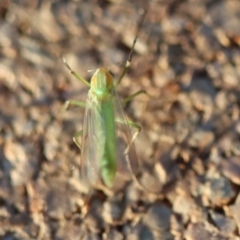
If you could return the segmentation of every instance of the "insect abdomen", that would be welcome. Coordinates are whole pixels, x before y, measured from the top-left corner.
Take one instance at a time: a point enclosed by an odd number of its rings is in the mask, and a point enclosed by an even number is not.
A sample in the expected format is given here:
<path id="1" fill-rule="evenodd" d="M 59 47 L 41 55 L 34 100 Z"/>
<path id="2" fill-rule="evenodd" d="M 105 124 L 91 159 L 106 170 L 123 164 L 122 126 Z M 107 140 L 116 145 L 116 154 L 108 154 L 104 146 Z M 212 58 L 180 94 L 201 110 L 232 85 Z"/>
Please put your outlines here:
<path id="1" fill-rule="evenodd" d="M 101 176 L 103 181 L 106 186 L 111 187 L 113 184 L 115 177 L 117 169 L 116 139 L 115 124 L 114 107 L 113 98 L 110 98 L 108 102 L 102 103 L 101 109 L 102 119 L 102 130 L 104 131 L 105 135 L 104 149 L 100 165 Z"/>

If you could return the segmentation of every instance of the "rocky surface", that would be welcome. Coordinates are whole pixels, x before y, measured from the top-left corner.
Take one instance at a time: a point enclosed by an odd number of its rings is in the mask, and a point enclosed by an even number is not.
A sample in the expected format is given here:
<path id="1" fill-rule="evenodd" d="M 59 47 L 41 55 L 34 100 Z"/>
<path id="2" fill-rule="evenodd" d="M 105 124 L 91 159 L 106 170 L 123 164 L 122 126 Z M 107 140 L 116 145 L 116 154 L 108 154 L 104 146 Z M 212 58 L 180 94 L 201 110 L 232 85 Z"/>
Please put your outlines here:
<path id="1" fill-rule="evenodd" d="M 87 79 L 91 79 L 92 71 L 102 66 L 110 68 L 115 77 L 120 75 L 135 36 L 142 8 L 146 8 L 145 1 L 53 1 L 1 0 L 0 6 L 0 239 L 9 240 L 52 239 L 56 240 L 77 239 L 101 239 L 182 240 L 235 240 L 240 239 L 240 50 L 240 0 L 149 1 L 149 8 L 138 38 L 130 70 L 118 87 L 118 93 L 122 99 L 143 88 L 151 96 L 139 95 L 124 107 L 128 117 L 142 126 L 142 131 L 135 143 L 142 169 L 137 177 L 141 187 L 131 181 L 120 190 L 109 196 L 105 191 L 94 189 L 89 193 L 79 179 L 80 152 L 71 139 L 73 135 L 82 128 L 84 109 L 74 107 L 66 112 L 63 103 L 69 99 L 86 100 L 88 88 L 71 75 L 61 59 L 63 55 L 71 68 Z"/>

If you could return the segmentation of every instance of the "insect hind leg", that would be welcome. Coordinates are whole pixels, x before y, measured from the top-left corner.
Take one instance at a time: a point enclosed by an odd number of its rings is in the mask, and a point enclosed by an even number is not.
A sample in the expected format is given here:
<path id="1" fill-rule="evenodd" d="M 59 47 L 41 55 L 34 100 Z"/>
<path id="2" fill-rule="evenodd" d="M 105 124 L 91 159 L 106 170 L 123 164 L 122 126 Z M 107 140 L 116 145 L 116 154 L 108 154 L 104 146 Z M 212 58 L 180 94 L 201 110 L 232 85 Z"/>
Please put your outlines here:
<path id="1" fill-rule="evenodd" d="M 78 138 L 82 136 L 83 132 L 83 130 L 80 131 L 74 134 L 73 139 L 74 143 L 80 148 L 81 151 L 81 145 L 78 140 Z"/>
<path id="2" fill-rule="evenodd" d="M 128 126 L 133 127 L 137 129 L 137 130 L 132 137 L 130 141 L 130 143 L 128 143 L 128 145 L 124 152 L 125 155 L 129 153 L 130 148 L 134 142 L 141 130 L 141 126 L 131 121 L 123 121 L 119 119 L 114 120 L 118 122 L 118 123 L 130 125 Z"/>
<path id="3" fill-rule="evenodd" d="M 126 124 L 130 126 L 131 127 L 136 128 L 137 130 L 132 137 L 129 144 L 127 146 L 124 152 L 125 158 L 126 156 L 126 160 L 128 167 L 128 168 L 130 172 L 132 180 L 133 180 L 138 188 L 142 191 L 146 191 L 150 194 L 153 194 L 155 198 L 156 197 L 158 196 L 152 191 L 148 188 L 141 184 L 133 172 L 132 167 L 130 163 L 129 154 L 130 149 L 137 137 L 141 130 L 141 126 L 131 121 L 123 121 L 119 119 L 116 119 L 116 121 L 122 124 Z"/>

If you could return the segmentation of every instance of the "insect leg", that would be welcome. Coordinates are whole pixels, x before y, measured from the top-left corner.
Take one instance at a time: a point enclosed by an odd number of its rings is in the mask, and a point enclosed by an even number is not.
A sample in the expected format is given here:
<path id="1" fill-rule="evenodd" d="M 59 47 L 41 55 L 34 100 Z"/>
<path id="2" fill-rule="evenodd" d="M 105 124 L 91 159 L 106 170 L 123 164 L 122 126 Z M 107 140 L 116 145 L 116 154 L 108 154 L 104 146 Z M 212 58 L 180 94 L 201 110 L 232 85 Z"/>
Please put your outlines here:
<path id="1" fill-rule="evenodd" d="M 126 124 L 137 129 L 137 130 L 132 137 L 132 138 L 129 143 L 124 152 L 125 157 L 126 155 L 126 160 L 132 179 L 136 184 L 139 188 L 140 189 L 144 191 L 145 190 L 144 186 L 140 183 L 135 175 L 134 175 L 131 164 L 130 163 L 129 155 L 128 155 L 130 148 L 137 136 L 140 132 L 141 131 L 141 127 L 137 124 L 133 122 L 129 121 L 122 121 L 118 119 L 115 120 L 118 122 L 124 124 Z"/>
<path id="2" fill-rule="evenodd" d="M 150 97 L 148 93 L 144 90 L 140 90 L 135 93 L 122 100 L 122 103 L 123 105 L 130 101 L 137 96 L 141 94 L 145 94 L 149 96 Z"/>
<path id="3" fill-rule="evenodd" d="M 90 83 L 81 76 L 71 69 L 71 68 L 66 61 L 64 57 L 62 58 L 64 63 L 68 69 L 69 69 L 71 74 L 73 75 L 79 80 L 89 87 L 91 86 Z"/>
<path id="4" fill-rule="evenodd" d="M 65 102 L 64 107 L 66 109 L 68 109 L 69 105 L 73 105 L 81 107 L 84 107 L 85 109 L 86 104 L 83 102 L 76 100 L 69 100 Z"/>
<path id="5" fill-rule="evenodd" d="M 81 107 L 85 107 L 86 105 L 85 103 L 80 101 L 74 100 L 70 100 L 66 101 L 64 105 L 65 109 L 67 109 L 71 103 L 72 106 L 73 105 Z M 73 140 L 77 146 L 81 149 L 81 146 L 78 140 L 76 139 L 79 138 L 81 135 L 82 137 L 83 130 L 82 130 L 78 132 L 73 136 Z"/>
<path id="6" fill-rule="evenodd" d="M 138 130 L 133 134 L 132 138 L 125 151 L 124 154 L 128 154 L 129 152 L 129 150 L 131 146 L 134 142 L 141 130 L 141 126 L 131 121 L 127 121 L 127 124 L 132 127 L 136 128 Z"/>
<path id="7" fill-rule="evenodd" d="M 74 134 L 73 139 L 73 140 L 75 143 L 80 149 L 81 151 L 81 145 L 77 139 L 82 136 L 83 132 L 83 130 L 80 131 Z"/>
<path id="8" fill-rule="evenodd" d="M 119 119 L 116 119 L 116 121 L 120 123 L 130 125 L 128 126 L 133 127 L 137 129 L 137 130 L 132 137 L 132 140 L 131 138 L 130 142 L 125 150 L 124 154 L 127 155 L 129 152 L 129 150 L 131 146 L 137 137 L 141 130 L 141 126 L 131 121 L 123 121 Z"/>
<path id="9" fill-rule="evenodd" d="M 155 195 L 152 191 L 141 184 L 133 172 L 132 169 L 129 158 L 128 154 L 131 146 L 140 132 L 141 130 L 141 126 L 131 121 L 121 121 L 120 119 L 116 119 L 117 122 L 124 124 L 126 124 L 137 129 L 137 130 L 134 134 L 124 153 L 126 157 L 126 159 L 131 176 L 134 182 L 135 182 L 139 189 L 141 189 L 143 191 L 147 191 L 155 196 Z"/>

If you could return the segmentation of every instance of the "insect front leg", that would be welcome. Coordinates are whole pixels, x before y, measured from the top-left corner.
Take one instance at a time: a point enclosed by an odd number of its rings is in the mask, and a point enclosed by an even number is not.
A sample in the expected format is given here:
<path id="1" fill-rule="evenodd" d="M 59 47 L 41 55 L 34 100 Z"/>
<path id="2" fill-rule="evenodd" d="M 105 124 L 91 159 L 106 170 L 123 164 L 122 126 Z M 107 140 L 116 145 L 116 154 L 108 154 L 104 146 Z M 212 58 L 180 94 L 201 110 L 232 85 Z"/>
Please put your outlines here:
<path id="1" fill-rule="evenodd" d="M 122 100 L 122 103 L 123 105 L 130 101 L 137 96 L 141 94 L 145 94 L 149 96 L 150 97 L 148 93 L 144 90 L 140 90 L 135 93 Z"/>

